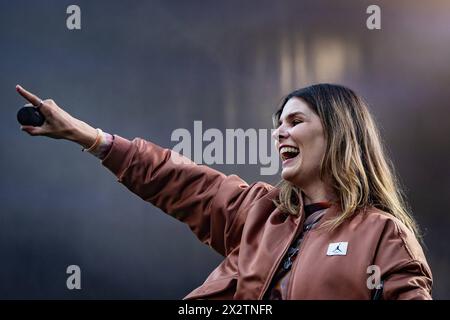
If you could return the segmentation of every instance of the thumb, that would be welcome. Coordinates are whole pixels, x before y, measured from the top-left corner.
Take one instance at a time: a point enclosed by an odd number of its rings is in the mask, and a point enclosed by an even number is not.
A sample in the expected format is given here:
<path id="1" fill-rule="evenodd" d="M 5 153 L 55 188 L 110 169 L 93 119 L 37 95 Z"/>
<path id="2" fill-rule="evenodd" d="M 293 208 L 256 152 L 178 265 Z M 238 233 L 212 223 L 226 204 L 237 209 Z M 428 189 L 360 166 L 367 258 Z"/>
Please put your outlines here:
<path id="1" fill-rule="evenodd" d="M 36 127 L 27 125 L 23 125 L 19 127 L 21 130 L 27 132 L 29 135 L 34 136 L 40 135 L 42 133 L 42 129 L 40 127 Z"/>

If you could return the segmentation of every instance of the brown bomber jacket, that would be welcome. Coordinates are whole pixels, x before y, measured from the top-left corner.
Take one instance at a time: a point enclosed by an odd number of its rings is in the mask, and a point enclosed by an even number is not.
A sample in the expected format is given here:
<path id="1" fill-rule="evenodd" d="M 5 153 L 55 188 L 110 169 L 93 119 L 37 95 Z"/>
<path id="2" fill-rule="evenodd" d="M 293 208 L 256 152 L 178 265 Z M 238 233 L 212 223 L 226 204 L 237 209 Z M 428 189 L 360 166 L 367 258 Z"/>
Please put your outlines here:
<path id="1" fill-rule="evenodd" d="M 120 182 L 136 195 L 158 207 L 171 216 L 187 224 L 200 240 L 210 246 L 225 257 L 222 263 L 213 271 L 202 285 L 190 293 L 185 299 L 262 299 L 279 264 L 295 235 L 303 223 L 303 214 L 296 216 L 284 214 L 275 207 L 272 201 L 278 193 L 278 189 L 266 183 L 257 182 L 250 185 L 235 175 L 227 176 L 211 168 L 191 162 L 182 164 L 174 161 L 174 152 L 139 138 L 130 141 L 115 134 L 113 146 L 101 163 L 114 173 Z M 397 219 L 375 208 L 354 215 L 332 232 L 320 227 L 323 222 L 339 213 L 336 205 L 327 210 L 318 225 L 306 234 L 292 268 L 288 291 L 288 299 L 371 299 L 373 292 L 368 286 L 369 266 L 377 265 L 384 285 L 382 299 L 431 299 L 432 274 L 420 245 L 412 233 Z M 346 244 L 345 254 L 339 255 L 330 254 L 330 247 L 338 243 Z"/>

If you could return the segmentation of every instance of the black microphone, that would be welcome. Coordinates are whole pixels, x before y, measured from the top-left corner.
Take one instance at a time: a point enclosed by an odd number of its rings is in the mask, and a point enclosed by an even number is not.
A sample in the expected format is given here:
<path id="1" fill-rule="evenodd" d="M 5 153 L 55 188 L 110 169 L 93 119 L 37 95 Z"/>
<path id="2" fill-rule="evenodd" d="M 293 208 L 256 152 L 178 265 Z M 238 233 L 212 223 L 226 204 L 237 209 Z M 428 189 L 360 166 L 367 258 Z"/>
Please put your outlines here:
<path id="1" fill-rule="evenodd" d="M 32 107 L 23 107 L 18 111 L 17 115 L 17 119 L 19 123 L 23 125 L 40 126 L 45 122 L 45 118 L 38 108 Z"/>

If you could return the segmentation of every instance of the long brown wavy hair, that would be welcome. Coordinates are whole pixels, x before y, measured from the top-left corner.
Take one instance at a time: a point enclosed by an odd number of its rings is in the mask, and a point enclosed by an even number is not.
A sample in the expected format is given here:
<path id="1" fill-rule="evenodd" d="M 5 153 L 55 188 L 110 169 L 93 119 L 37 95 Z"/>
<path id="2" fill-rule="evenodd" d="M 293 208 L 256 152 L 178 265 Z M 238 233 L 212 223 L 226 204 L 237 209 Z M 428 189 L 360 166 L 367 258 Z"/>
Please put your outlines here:
<path id="1" fill-rule="evenodd" d="M 330 177 L 332 182 L 332 187 L 338 197 L 342 213 L 326 223 L 330 230 L 337 228 L 343 221 L 360 210 L 373 206 L 397 218 L 402 222 L 420 239 L 418 226 L 409 212 L 409 208 L 392 163 L 387 156 L 377 127 L 363 99 L 350 89 L 343 86 L 330 84 L 317 84 L 294 91 L 284 98 L 279 108 L 273 115 L 274 126 L 277 127 L 284 107 L 288 100 L 294 97 L 302 99 L 320 117 L 327 142 L 327 149 L 321 163 L 320 178 Z M 278 198 L 273 201 L 279 209 L 294 215 L 299 214 L 299 199 L 302 195 L 299 188 L 287 181 L 283 180 L 278 185 L 280 192 Z"/>

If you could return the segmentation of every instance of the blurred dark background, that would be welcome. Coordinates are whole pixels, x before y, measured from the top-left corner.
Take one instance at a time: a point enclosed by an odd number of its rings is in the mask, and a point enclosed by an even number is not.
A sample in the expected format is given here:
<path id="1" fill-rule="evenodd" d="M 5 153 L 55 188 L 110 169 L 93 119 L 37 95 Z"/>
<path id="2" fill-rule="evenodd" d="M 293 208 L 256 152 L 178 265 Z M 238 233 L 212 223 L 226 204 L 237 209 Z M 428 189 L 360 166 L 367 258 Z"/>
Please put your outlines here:
<path id="1" fill-rule="evenodd" d="M 203 120 L 203 128 L 271 128 L 271 115 L 283 95 L 294 89 L 318 82 L 329 82 L 347 85 L 362 95 L 370 105 L 425 237 L 426 253 L 434 274 L 434 299 L 450 299 L 450 253 L 448 248 L 450 220 L 450 118 L 448 114 L 450 95 L 450 2 L 446 1 L 276 1 L 263 0 L 233 1 L 48 1 L 0 0 L 0 88 L 2 115 L 0 122 L 1 175 L 0 194 L 0 299 L 22 298 L 103 299 L 108 298 L 147 299 L 181 298 L 200 284 L 221 260 L 220 256 L 198 241 L 186 227 L 131 193 L 93 156 L 81 152 L 81 147 L 70 142 L 30 136 L 19 130 L 15 112 L 26 102 L 14 92 L 17 82 L 44 98 L 52 98 L 72 115 L 106 131 L 128 138 L 141 137 L 167 147 L 174 147 L 169 137 L 176 128 L 193 129 L 193 120 Z M 214 167 L 228 174 L 236 173 L 249 182 L 258 180 L 276 184 L 278 176 L 260 176 L 259 165 L 222 165 Z M 71 31 L 66 28 L 66 7 L 75 3 L 81 7 L 81 30 Z M 80 265 L 82 290 L 66 289 L 66 267 L 72 264 Z M 381 6 L 381 30 L 368 30 L 366 9 L 371 3 Z"/>

